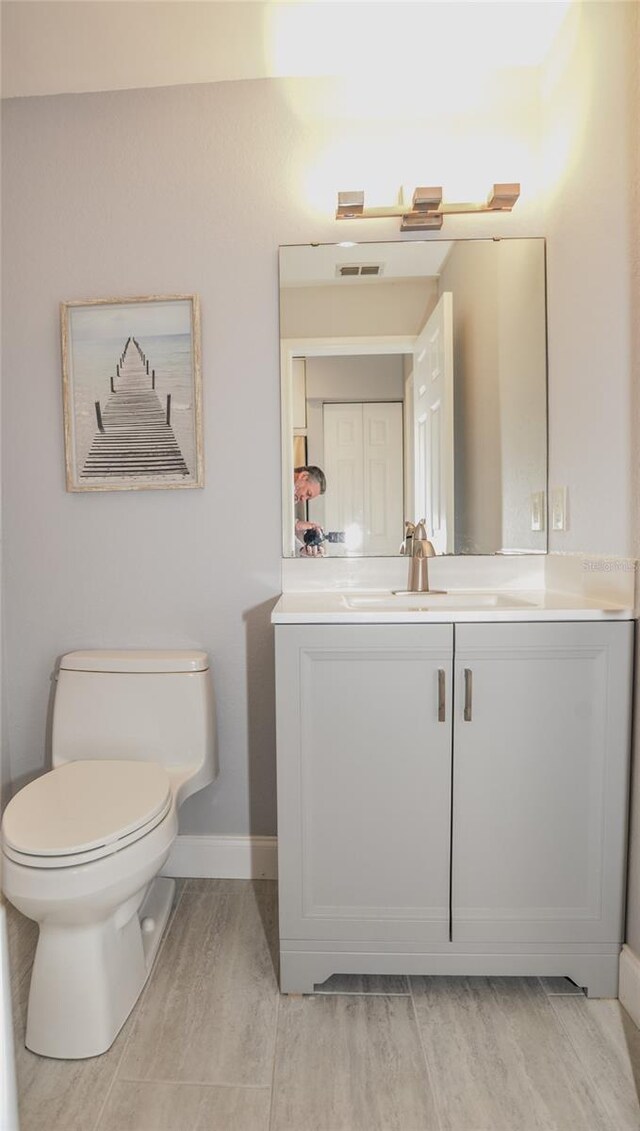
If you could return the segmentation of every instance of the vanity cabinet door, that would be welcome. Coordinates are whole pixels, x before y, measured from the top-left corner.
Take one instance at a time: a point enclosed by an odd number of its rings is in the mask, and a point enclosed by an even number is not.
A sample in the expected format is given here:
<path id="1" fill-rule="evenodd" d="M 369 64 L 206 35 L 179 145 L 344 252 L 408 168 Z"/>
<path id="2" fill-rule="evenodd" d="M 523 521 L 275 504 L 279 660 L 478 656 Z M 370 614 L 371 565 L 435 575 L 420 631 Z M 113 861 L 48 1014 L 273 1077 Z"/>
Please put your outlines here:
<path id="1" fill-rule="evenodd" d="M 278 818 L 280 931 L 283 939 L 446 941 L 449 937 L 452 625 L 276 626 L 278 769 Z"/>
<path id="2" fill-rule="evenodd" d="M 614 942 L 622 938 L 633 623 L 554 623 L 456 625 L 453 797 L 452 942 Z"/>

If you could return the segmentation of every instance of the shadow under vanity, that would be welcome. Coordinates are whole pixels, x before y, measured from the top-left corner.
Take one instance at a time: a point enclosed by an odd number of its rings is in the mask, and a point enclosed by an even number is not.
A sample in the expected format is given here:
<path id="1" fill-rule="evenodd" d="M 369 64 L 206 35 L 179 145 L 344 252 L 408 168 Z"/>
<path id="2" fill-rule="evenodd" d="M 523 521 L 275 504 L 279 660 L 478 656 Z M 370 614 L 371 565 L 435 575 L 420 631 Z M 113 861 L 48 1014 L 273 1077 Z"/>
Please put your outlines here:
<path id="1" fill-rule="evenodd" d="M 544 240 L 475 240 L 281 249 L 283 595 L 274 611 L 277 688 L 278 830 L 281 990 L 308 993 L 332 974 L 568 975 L 592 996 L 616 996 L 623 936 L 633 634 L 633 595 L 607 601 L 577 564 L 573 584 L 554 585 L 547 550 L 546 294 Z M 406 560 L 396 558 L 405 520 L 425 516 L 438 556 L 431 560 L 435 586 L 449 590 L 446 598 L 402 603 L 393 590 L 406 588 Z M 295 560 L 294 520 L 303 517 L 331 529 L 356 530 L 360 541 L 328 547 L 325 560 Z M 302 462 L 324 466 L 328 485 L 303 516 L 293 512 L 292 469 Z M 395 376 L 382 365 L 395 356 Z"/>

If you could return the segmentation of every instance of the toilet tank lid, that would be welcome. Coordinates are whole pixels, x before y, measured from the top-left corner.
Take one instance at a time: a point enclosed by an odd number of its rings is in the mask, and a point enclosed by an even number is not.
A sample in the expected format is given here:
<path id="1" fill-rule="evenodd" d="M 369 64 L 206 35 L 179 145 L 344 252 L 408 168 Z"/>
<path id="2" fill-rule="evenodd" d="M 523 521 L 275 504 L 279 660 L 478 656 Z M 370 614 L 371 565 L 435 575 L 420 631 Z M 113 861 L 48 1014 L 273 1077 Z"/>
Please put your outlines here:
<path id="1" fill-rule="evenodd" d="M 121 673 L 171 673 L 194 672 L 208 670 L 209 664 L 207 652 L 196 650 L 83 650 L 72 652 L 62 656 L 59 666 L 61 670 Z"/>

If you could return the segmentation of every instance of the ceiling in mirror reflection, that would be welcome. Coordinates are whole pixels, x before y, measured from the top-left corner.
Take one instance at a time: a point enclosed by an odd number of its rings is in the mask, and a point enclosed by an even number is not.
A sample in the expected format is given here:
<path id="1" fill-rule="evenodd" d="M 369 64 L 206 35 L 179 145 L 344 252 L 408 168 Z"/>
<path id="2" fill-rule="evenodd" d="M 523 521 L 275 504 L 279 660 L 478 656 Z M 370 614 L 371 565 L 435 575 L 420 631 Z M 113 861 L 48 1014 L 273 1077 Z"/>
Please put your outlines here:
<path id="1" fill-rule="evenodd" d="M 399 552 L 405 520 L 424 518 L 438 554 L 546 552 L 547 434 L 545 252 L 543 239 L 409 241 L 285 247 L 280 250 L 280 321 L 282 347 L 283 549 L 285 556 L 388 556 Z M 293 508 L 293 467 L 319 466 L 326 477 L 326 491 Z"/>
<path id="2" fill-rule="evenodd" d="M 452 241 L 441 241 L 427 242 L 391 242 L 371 244 L 300 245 L 281 249 L 280 272 L 280 287 L 284 288 L 329 285 L 339 281 L 342 285 L 348 281 L 373 281 L 371 276 L 355 277 L 341 274 L 341 268 L 353 265 L 379 264 L 381 268 L 378 278 L 387 281 L 408 279 L 437 277 L 452 247 Z"/>

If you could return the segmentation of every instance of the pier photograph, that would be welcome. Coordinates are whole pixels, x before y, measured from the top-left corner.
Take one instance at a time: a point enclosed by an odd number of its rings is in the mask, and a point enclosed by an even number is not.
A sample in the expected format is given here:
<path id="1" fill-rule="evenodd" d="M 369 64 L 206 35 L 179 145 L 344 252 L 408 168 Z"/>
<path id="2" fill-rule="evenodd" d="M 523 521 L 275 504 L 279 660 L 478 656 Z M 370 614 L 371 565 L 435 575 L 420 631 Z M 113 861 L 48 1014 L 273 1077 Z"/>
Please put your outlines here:
<path id="1" fill-rule="evenodd" d="M 135 490 L 203 486 L 199 303 L 196 295 L 67 301 L 61 304 L 61 322 L 67 490 Z"/>

